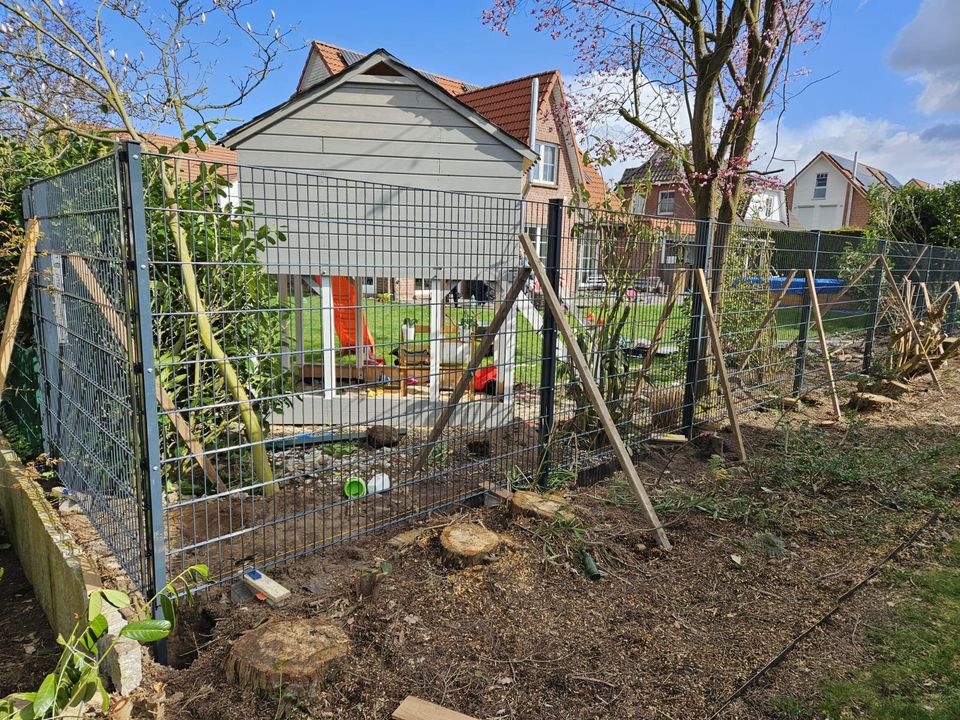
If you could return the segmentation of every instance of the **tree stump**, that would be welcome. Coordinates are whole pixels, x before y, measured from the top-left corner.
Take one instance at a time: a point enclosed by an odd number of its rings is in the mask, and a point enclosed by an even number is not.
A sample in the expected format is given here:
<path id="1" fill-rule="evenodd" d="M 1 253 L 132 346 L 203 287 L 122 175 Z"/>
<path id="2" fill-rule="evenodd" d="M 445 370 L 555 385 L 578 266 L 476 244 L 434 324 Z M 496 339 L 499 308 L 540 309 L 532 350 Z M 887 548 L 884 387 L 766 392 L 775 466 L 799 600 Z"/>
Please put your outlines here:
<path id="1" fill-rule="evenodd" d="M 865 411 L 878 410 L 889 405 L 896 404 L 896 400 L 892 398 L 882 395 L 864 392 L 858 392 L 851 395 L 850 406 L 860 411 Z"/>
<path id="2" fill-rule="evenodd" d="M 574 517 L 565 507 L 565 503 L 562 498 L 551 495 L 542 495 L 536 492 L 524 491 L 516 491 L 511 500 L 511 509 L 514 515 L 520 515 L 538 517 L 548 521 L 556 519 L 563 520 L 569 520 Z"/>
<path id="3" fill-rule="evenodd" d="M 476 523 L 458 523 L 447 526 L 441 533 L 440 541 L 445 559 L 449 562 L 463 567 L 472 565 L 482 562 L 501 545 L 501 537 L 496 533 L 491 531 Z"/>
<path id="4" fill-rule="evenodd" d="M 276 692 L 281 688 L 297 694 L 305 694 L 329 679 L 336 669 L 337 661 L 349 653 L 351 648 L 350 640 L 339 627 L 320 620 L 300 618 L 267 623 L 245 633 L 234 643 L 225 663 L 226 678 L 234 683 L 252 688 L 264 694 Z"/>

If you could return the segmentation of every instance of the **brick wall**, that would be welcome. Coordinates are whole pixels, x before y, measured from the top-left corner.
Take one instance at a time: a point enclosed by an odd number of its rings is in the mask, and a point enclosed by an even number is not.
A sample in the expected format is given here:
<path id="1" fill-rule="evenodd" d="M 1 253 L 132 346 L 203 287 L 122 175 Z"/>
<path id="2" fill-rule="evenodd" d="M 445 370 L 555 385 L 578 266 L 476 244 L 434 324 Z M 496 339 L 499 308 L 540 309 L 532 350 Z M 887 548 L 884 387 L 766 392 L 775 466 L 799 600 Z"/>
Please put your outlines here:
<path id="1" fill-rule="evenodd" d="M 537 133 L 538 140 L 559 145 L 560 162 L 558 164 L 557 183 L 553 185 L 530 184 L 526 199 L 535 203 L 546 203 L 550 200 L 559 198 L 569 203 L 574 195 L 576 183 L 575 166 L 576 158 L 571 157 L 566 143 L 559 130 L 556 118 L 564 109 L 557 107 L 552 96 L 538 116 Z M 571 294 L 576 290 L 578 259 L 578 244 L 575 238 L 570 237 L 569 218 L 564 217 L 564 230 L 561 245 L 560 265 L 561 269 L 561 291 L 566 294 Z M 546 225 L 546 208 L 537 207 L 528 211 L 527 224 Z"/>

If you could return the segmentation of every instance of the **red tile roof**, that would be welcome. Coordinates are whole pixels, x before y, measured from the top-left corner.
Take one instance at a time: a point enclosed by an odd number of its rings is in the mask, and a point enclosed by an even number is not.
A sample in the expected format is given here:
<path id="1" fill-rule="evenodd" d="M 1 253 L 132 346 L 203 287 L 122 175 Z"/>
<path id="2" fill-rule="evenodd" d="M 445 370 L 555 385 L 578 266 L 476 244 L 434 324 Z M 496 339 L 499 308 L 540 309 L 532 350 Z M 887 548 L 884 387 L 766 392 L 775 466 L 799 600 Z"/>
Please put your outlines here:
<path id="1" fill-rule="evenodd" d="M 530 111 L 532 79 L 538 78 L 538 91 L 537 108 L 541 108 L 557 84 L 563 91 L 559 70 L 550 70 L 478 88 L 463 81 L 419 70 L 453 96 L 524 144 L 529 144 Z M 316 51 L 331 75 L 337 75 L 362 57 L 361 53 L 320 41 L 314 40 L 311 48 Z M 576 157 L 572 159 L 580 168 L 582 180 L 593 198 L 598 200 L 608 190 L 599 171 L 584 164 L 575 138 L 572 141 Z"/>
<path id="2" fill-rule="evenodd" d="M 498 125 L 522 142 L 529 143 L 530 114 L 532 80 L 536 78 L 539 82 L 537 108 L 541 107 L 559 76 L 559 71 L 553 70 L 523 77 L 488 86 L 458 95 L 459 99 L 477 112 Z"/>
<path id="3" fill-rule="evenodd" d="M 338 74 L 347 68 L 349 64 L 344 57 L 345 51 L 355 55 L 360 54 L 331 44 L 315 40 L 312 44 L 331 75 Z M 466 82 L 430 73 L 426 73 L 446 91 L 452 95 L 457 96 L 468 91 L 470 86 Z"/>

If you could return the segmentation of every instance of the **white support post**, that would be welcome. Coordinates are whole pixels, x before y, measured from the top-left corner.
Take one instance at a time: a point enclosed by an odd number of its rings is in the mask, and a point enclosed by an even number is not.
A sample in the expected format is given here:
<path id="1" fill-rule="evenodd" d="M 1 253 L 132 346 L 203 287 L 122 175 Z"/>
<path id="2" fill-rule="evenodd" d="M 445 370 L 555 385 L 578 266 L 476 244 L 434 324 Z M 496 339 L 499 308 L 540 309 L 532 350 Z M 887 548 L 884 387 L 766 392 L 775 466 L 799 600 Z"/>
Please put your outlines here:
<path id="1" fill-rule="evenodd" d="M 363 331 L 363 310 L 364 306 L 363 299 L 363 286 L 361 278 L 354 278 L 355 301 L 356 307 L 354 308 L 355 326 L 355 359 L 357 368 L 362 368 L 366 357 L 367 349 L 364 344 Z"/>
<path id="2" fill-rule="evenodd" d="M 282 309 L 280 317 L 281 341 L 281 367 L 285 373 L 290 372 L 292 364 L 290 354 L 290 318 L 288 312 L 289 284 L 290 279 L 288 275 L 282 274 L 277 277 L 278 287 L 279 302 Z"/>
<path id="3" fill-rule="evenodd" d="M 336 350 L 334 336 L 334 308 L 331 278 L 326 275 L 320 275 L 320 300 L 321 304 L 323 371 L 324 398 L 332 398 L 337 396 L 336 387 Z"/>
<path id="4" fill-rule="evenodd" d="M 442 305 L 442 284 L 440 278 L 434 278 L 431 282 L 430 309 L 430 359 L 429 398 L 431 402 L 439 402 L 440 386 L 440 364 L 442 349 L 443 310 Z"/>
<path id="5" fill-rule="evenodd" d="M 494 365 L 497 369 L 498 391 L 504 402 L 511 402 L 515 380 L 515 374 L 517 343 L 516 330 L 516 303 L 509 310 L 502 328 L 498 331 L 494 347 Z"/>
<path id="6" fill-rule="evenodd" d="M 305 310 L 304 305 L 304 297 L 303 290 L 304 280 L 301 276 L 297 276 L 294 285 L 294 295 L 295 309 L 294 314 L 295 336 L 295 346 L 297 365 L 300 377 L 298 378 L 294 377 L 294 382 L 303 382 L 304 378 L 303 370 L 305 363 L 304 315 Z"/>

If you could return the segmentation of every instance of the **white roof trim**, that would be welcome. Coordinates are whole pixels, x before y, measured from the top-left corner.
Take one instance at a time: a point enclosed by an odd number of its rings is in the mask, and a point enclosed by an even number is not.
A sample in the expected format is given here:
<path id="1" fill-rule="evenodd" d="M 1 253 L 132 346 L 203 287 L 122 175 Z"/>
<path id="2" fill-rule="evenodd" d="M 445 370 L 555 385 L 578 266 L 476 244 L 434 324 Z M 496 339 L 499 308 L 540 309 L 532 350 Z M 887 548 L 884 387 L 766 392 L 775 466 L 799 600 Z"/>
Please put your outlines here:
<path id="1" fill-rule="evenodd" d="M 421 89 L 481 129 L 489 133 L 532 163 L 538 159 L 537 154 L 514 137 L 479 114 L 410 67 L 405 65 L 384 50 L 376 50 L 361 61 L 350 66 L 340 73 L 324 80 L 300 94 L 228 132 L 221 140 L 221 144 L 231 149 L 235 149 L 249 139 L 291 114 L 333 91 L 380 63 L 384 63 L 411 81 Z"/>

